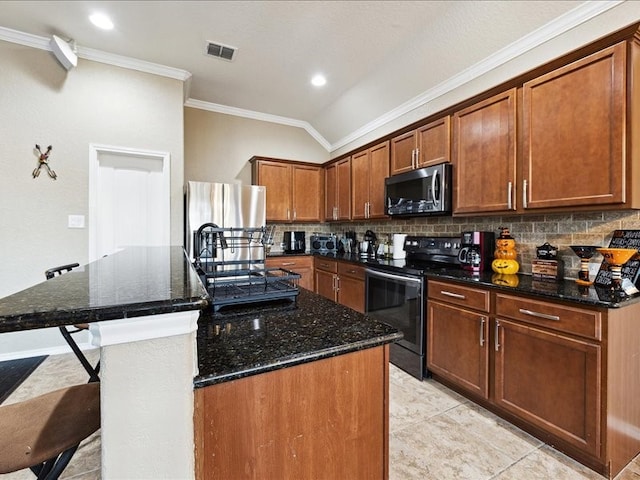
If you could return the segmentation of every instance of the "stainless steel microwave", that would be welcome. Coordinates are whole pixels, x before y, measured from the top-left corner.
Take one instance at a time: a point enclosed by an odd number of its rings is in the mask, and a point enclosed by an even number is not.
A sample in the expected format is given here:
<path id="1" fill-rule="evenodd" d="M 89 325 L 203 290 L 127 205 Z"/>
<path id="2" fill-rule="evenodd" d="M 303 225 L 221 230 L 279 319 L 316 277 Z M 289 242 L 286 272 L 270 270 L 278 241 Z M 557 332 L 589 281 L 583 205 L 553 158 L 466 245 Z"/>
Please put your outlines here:
<path id="1" fill-rule="evenodd" d="M 452 210 L 452 168 L 450 163 L 443 163 L 437 165 L 421 168 L 386 178 L 385 183 L 386 214 L 392 216 L 423 216 L 451 214 Z"/>

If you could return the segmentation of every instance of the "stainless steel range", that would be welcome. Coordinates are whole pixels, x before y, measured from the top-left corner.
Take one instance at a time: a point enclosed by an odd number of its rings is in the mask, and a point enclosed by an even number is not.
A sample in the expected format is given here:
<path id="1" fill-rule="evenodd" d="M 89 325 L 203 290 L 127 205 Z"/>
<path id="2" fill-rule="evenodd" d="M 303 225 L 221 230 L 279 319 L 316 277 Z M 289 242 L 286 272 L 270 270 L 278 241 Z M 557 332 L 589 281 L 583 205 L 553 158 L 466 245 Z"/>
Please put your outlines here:
<path id="1" fill-rule="evenodd" d="M 377 320 L 384 322 L 397 328 L 404 333 L 404 338 L 390 346 L 390 362 L 421 380 L 427 375 L 425 360 L 426 350 L 426 308 L 427 288 L 426 273 L 444 268 L 461 268 L 458 258 L 460 247 L 460 237 L 441 237 L 407 236 L 404 245 L 407 257 L 402 260 L 368 260 L 366 272 L 366 313 Z"/>

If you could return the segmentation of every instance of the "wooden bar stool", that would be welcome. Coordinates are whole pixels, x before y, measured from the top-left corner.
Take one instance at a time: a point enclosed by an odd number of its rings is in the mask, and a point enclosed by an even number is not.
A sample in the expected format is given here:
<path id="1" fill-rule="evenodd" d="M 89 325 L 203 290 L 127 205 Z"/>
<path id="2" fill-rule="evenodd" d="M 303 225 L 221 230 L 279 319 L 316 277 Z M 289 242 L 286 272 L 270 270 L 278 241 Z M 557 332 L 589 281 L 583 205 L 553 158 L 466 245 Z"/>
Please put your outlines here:
<path id="1" fill-rule="evenodd" d="M 75 324 L 72 328 L 65 326 L 60 326 L 59 329 L 65 340 L 89 375 L 90 379 L 89 382 L 99 382 L 99 377 L 100 363 L 98 362 L 95 367 L 92 366 L 75 341 L 72 337 L 72 335 L 79 332 L 88 330 L 88 324 Z M 78 262 L 48 269 L 44 272 L 47 280 L 54 278 L 79 266 Z"/>
<path id="2" fill-rule="evenodd" d="M 28 468 L 36 474 L 38 479 L 52 480 L 57 479 L 69 463 L 81 442 L 100 428 L 100 383 L 94 382 L 60 389 L 34 398 L 13 404 L 0 406 L 0 471 L 0 475 Z"/>

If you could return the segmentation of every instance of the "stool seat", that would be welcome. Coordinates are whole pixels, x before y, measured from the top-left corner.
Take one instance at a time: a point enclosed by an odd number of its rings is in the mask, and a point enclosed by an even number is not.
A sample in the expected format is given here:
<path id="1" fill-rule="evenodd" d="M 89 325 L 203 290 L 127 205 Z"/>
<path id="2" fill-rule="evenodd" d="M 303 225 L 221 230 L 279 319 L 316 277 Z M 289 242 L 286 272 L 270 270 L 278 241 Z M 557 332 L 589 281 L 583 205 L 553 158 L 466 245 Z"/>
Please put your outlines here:
<path id="1" fill-rule="evenodd" d="M 13 404 L 0 406 L 0 474 L 8 473 L 40 465 L 48 461 L 56 461 L 57 457 L 70 449 L 74 449 L 65 461 L 68 462 L 80 442 L 95 432 L 100 428 L 100 382 L 95 382 L 60 389 L 37 397 Z M 61 473 L 66 464 L 57 467 Z"/>

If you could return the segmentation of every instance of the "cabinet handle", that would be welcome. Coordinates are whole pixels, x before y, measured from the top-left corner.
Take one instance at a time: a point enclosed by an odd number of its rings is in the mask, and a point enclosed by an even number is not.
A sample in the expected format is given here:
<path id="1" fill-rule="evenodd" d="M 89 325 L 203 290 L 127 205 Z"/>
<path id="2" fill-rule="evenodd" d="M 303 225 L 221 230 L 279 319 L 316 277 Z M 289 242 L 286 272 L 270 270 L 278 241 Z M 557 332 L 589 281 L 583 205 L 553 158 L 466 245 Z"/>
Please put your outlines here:
<path id="1" fill-rule="evenodd" d="M 412 149 L 411 158 L 411 169 L 415 169 L 415 149 Z"/>
<path id="2" fill-rule="evenodd" d="M 333 209 L 333 219 L 336 220 L 337 220 L 337 207 L 334 206 Z"/>
<path id="3" fill-rule="evenodd" d="M 523 314 L 544 319 L 556 321 L 560 321 L 560 316 L 541 313 L 525 309 L 519 309 L 519 312 Z"/>
<path id="4" fill-rule="evenodd" d="M 481 347 L 484 346 L 485 340 L 484 330 L 485 324 L 486 321 L 484 316 L 483 316 L 481 317 L 480 318 L 480 338 L 479 343 Z"/>
<path id="5" fill-rule="evenodd" d="M 441 291 L 440 293 L 445 296 L 452 297 L 458 299 L 466 299 L 466 296 L 464 295 L 451 292 L 447 291 Z"/>
<path id="6" fill-rule="evenodd" d="M 499 321 L 496 320 L 495 325 L 495 334 L 494 339 L 495 347 L 495 351 L 499 351 L 500 347 L 499 338 L 499 329 L 500 325 Z"/>
<path id="7" fill-rule="evenodd" d="M 419 157 L 420 152 L 419 147 L 415 149 L 416 154 L 415 155 L 415 166 L 416 170 L 418 168 L 420 164 Z"/>
<path id="8" fill-rule="evenodd" d="M 513 185 L 512 187 L 512 182 L 508 182 L 508 202 L 507 200 L 508 206 L 508 210 L 511 210 L 512 208 L 512 191 Z"/>
<path id="9" fill-rule="evenodd" d="M 526 208 L 528 207 L 527 198 L 527 180 L 523 180 L 523 207 Z"/>
<path id="10" fill-rule="evenodd" d="M 296 264 L 295 262 L 284 262 L 280 265 L 285 266 L 292 266 Z"/>
<path id="11" fill-rule="evenodd" d="M 339 284 L 340 280 L 341 279 L 337 276 L 335 276 L 335 288 L 336 292 L 340 290 Z"/>
<path id="12" fill-rule="evenodd" d="M 297 217 L 297 212 L 295 208 L 293 211 L 293 220 L 295 221 Z"/>
<path id="13" fill-rule="evenodd" d="M 290 220 L 290 211 L 291 210 L 287 209 L 287 220 Z"/>

